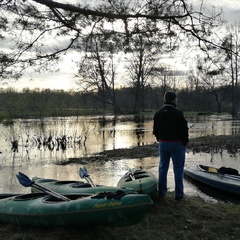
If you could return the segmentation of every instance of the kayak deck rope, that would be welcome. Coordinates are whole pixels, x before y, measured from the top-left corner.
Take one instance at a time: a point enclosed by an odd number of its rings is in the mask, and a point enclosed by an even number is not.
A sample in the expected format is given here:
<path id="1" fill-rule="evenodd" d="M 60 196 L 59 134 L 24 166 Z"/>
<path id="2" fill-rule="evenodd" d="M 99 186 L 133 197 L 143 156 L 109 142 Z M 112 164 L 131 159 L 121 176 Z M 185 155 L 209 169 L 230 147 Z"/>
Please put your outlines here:
<path id="1" fill-rule="evenodd" d="M 128 194 L 127 193 L 121 190 L 119 190 L 115 192 L 102 192 L 96 195 L 91 197 L 92 198 L 100 198 L 115 199 L 120 199 L 124 196 Z"/>

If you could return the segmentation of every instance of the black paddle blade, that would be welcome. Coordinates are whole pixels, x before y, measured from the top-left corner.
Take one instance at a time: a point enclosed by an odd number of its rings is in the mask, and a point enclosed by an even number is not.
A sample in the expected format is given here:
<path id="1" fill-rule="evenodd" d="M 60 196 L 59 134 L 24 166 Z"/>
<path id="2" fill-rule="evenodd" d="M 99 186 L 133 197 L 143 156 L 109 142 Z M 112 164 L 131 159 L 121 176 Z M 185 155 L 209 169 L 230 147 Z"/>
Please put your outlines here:
<path id="1" fill-rule="evenodd" d="M 80 166 L 79 172 L 79 176 L 82 178 L 84 178 L 84 175 L 83 170 Z"/>
<path id="2" fill-rule="evenodd" d="M 20 174 L 16 175 L 16 176 L 21 185 L 23 185 L 25 187 L 33 186 L 34 187 L 59 199 L 66 201 L 70 201 L 70 199 L 61 194 L 58 193 L 53 191 L 38 184 L 37 184 L 33 181 L 27 176 L 24 174 L 20 172 L 18 173 Z"/>
<path id="3" fill-rule="evenodd" d="M 85 166 L 84 165 L 83 169 L 86 175 L 89 176 L 88 172 Z"/>
<path id="4" fill-rule="evenodd" d="M 31 181 L 30 178 L 28 176 L 21 172 L 17 173 L 20 174 L 18 175 L 26 179 L 29 179 L 29 181 Z"/>
<path id="5" fill-rule="evenodd" d="M 19 183 L 25 187 L 27 187 L 31 186 L 32 182 L 26 175 L 20 172 L 19 171 L 19 175 L 16 175 L 17 179 L 18 179 Z"/>

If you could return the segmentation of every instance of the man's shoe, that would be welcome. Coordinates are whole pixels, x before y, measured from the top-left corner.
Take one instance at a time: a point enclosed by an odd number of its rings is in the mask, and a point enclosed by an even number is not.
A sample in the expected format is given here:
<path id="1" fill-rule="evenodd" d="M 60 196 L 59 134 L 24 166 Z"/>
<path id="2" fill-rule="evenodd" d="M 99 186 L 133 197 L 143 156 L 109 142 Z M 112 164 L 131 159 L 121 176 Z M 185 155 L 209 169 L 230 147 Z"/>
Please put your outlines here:
<path id="1" fill-rule="evenodd" d="M 181 201 L 185 198 L 181 197 L 175 197 L 175 200 L 177 201 Z"/>

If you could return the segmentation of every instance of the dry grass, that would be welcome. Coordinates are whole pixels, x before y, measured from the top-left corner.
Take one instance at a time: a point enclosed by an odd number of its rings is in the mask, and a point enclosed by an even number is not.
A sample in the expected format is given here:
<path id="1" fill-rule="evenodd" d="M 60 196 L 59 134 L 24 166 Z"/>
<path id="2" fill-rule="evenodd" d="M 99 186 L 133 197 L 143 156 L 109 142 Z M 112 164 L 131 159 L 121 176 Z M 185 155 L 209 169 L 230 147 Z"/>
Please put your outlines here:
<path id="1" fill-rule="evenodd" d="M 169 195 L 162 199 L 154 198 L 154 205 L 152 210 L 143 221 L 133 226 L 125 228 L 104 228 L 106 227 L 86 228 L 83 229 L 79 228 L 37 228 L 23 227 L 6 224 L 0 224 L 0 240 L 79 240 L 132 240 L 142 240 L 148 239 L 155 240 L 188 239 L 197 240 L 202 239 L 206 240 L 215 239 L 224 240 L 235 239 L 239 239 L 240 219 L 240 205 L 220 204 L 209 203 L 197 197 L 187 197 L 181 202 L 175 201 L 173 193 L 169 193 Z"/>

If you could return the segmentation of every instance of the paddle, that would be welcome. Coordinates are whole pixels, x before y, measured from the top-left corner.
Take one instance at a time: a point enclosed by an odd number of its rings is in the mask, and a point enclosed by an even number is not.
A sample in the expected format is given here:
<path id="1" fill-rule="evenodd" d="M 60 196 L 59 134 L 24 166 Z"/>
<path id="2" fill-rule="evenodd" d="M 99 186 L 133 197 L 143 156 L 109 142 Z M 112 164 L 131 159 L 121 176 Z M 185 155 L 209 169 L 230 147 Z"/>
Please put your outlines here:
<path id="1" fill-rule="evenodd" d="M 86 181 L 92 186 L 90 187 L 96 187 L 96 186 L 93 182 L 89 175 L 85 166 L 82 168 L 80 166 L 79 173 L 80 176 L 83 180 L 83 178 L 87 180 Z"/>
<path id="2" fill-rule="evenodd" d="M 135 180 L 135 178 L 134 173 L 132 169 L 129 169 L 125 174 L 125 178 L 130 178 L 131 180 Z"/>
<path id="3" fill-rule="evenodd" d="M 29 178 L 29 177 L 24 174 L 20 172 L 18 173 L 20 174 L 16 175 L 16 176 L 21 185 L 23 185 L 25 187 L 33 186 L 33 187 L 37 188 L 37 189 L 49 194 L 50 195 L 51 195 L 59 199 L 66 201 L 70 201 L 70 199 L 58 193 L 44 187 L 36 183 L 30 179 Z"/>
<path id="4" fill-rule="evenodd" d="M 134 173 L 132 169 L 129 169 L 129 175 L 131 179 L 131 180 L 135 180 Z"/>

